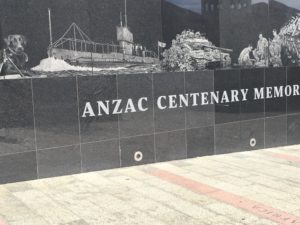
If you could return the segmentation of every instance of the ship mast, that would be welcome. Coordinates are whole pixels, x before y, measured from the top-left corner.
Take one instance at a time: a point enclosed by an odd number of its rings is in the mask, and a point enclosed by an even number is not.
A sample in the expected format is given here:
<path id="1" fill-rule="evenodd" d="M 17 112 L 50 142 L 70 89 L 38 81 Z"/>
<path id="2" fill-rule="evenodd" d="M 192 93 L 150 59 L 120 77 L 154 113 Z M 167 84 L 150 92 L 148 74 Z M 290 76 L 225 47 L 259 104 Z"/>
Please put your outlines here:
<path id="1" fill-rule="evenodd" d="M 53 43 L 52 34 L 52 29 L 51 14 L 51 10 L 52 9 L 48 8 L 49 23 L 49 29 L 50 41 L 50 45 L 51 47 Z"/>
<path id="2" fill-rule="evenodd" d="M 53 43 L 52 32 L 52 27 L 51 14 L 51 10 L 49 7 L 48 9 L 49 25 L 49 31 L 50 39 L 49 52 L 49 56 L 52 57 L 52 47 Z"/>
<path id="3" fill-rule="evenodd" d="M 125 0 L 125 27 L 127 27 L 127 0 Z"/>
<path id="4" fill-rule="evenodd" d="M 122 12 L 120 12 L 120 27 L 123 27 L 123 23 Z"/>

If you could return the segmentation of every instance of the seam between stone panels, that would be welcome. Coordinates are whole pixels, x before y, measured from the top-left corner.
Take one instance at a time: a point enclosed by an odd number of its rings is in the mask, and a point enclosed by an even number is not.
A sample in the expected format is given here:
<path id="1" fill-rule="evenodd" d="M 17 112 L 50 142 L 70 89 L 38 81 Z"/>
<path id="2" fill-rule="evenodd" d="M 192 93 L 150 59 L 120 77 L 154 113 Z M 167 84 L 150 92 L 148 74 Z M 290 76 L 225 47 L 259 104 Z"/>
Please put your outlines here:
<path id="1" fill-rule="evenodd" d="M 80 143 L 83 145 L 98 143 L 106 142 L 113 141 L 117 141 L 120 139 L 118 138 L 110 138 L 112 139 L 107 139 L 95 141 L 85 142 Z"/>
<path id="2" fill-rule="evenodd" d="M 237 121 L 230 122 L 217 124 L 214 126 L 219 126 L 231 124 L 240 123 L 246 122 L 257 121 L 265 119 L 262 117 L 263 118 L 258 118 L 249 120 L 245 120 Z M 271 116 L 270 118 L 272 118 Z"/>
<path id="3" fill-rule="evenodd" d="M 266 148 L 266 118 L 267 120 L 266 113 L 266 100 L 264 97 L 264 148 Z M 264 69 L 264 74 L 263 72 L 264 80 L 264 89 L 266 85 L 266 69 Z"/>
<path id="4" fill-rule="evenodd" d="M 288 83 L 288 70 L 286 66 L 285 71 L 285 84 L 287 87 Z M 286 97 L 286 105 L 285 112 L 287 115 L 288 111 L 288 98 L 286 95 L 285 99 Z"/>
<path id="5" fill-rule="evenodd" d="M 296 113 L 286 114 L 278 115 L 281 116 L 291 116 L 300 115 L 300 112 Z"/>
<path id="6" fill-rule="evenodd" d="M 157 162 L 156 141 L 156 132 L 155 117 L 155 102 L 154 87 L 154 74 L 152 74 L 152 100 L 153 114 L 152 112 L 153 116 L 152 118 L 153 120 L 153 128 L 154 144 L 154 161 Z"/>
<path id="7" fill-rule="evenodd" d="M 184 116 L 185 120 L 185 135 L 184 133 L 185 137 L 185 148 L 186 158 L 188 158 L 188 154 L 187 143 L 187 107 L 184 108 L 184 112 L 185 118 Z M 184 85 L 184 94 L 186 94 L 186 73 L 185 71 L 183 75 L 184 79 L 184 83 L 183 81 Z"/>
<path id="8" fill-rule="evenodd" d="M 71 147 L 75 147 L 80 145 L 78 144 L 73 144 L 75 145 L 71 145 L 57 146 L 49 148 L 37 149 L 37 152 L 46 150 L 57 149 Z"/>
<path id="9" fill-rule="evenodd" d="M 76 78 L 76 95 L 77 101 L 78 121 L 78 127 L 79 143 L 80 159 L 80 170 L 82 173 L 83 169 L 83 164 L 82 160 L 83 161 L 81 145 L 81 128 L 80 117 L 79 100 L 79 91 L 78 80 L 78 76 L 74 77 Z"/>
<path id="10" fill-rule="evenodd" d="M 0 155 L 0 159 L 2 157 L 12 156 L 14 155 L 25 154 L 35 152 L 37 151 L 35 150 L 31 150 L 29 151 L 21 152 L 9 153 Z"/>
<path id="11" fill-rule="evenodd" d="M 31 78 L 31 88 L 32 102 L 32 106 L 33 120 L 34 132 L 35 144 L 36 160 L 36 164 L 37 176 L 37 180 L 39 177 L 39 171 L 38 160 L 37 143 L 37 134 L 36 127 L 35 110 L 34 98 L 33 85 L 33 81 Z"/>
<path id="12" fill-rule="evenodd" d="M 122 155 L 121 142 L 121 138 L 120 123 L 120 115 L 117 115 L 118 119 L 118 132 L 119 148 L 119 166 L 122 167 L 122 161 L 121 157 Z M 119 98 L 119 94 L 118 79 L 118 75 L 115 75 L 116 79 L 116 89 L 117 99 Z"/>
<path id="13" fill-rule="evenodd" d="M 214 137 L 214 147 L 213 145 L 214 151 L 214 155 L 216 155 L 216 150 L 217 152 L 216 147 L 216 106 L 214 103 L 213 108 L 214 106 L 213 115 L 213 121 Z M 213 83 L 213 91 L 215 91 L 215 71 L 212 71 Z"/>

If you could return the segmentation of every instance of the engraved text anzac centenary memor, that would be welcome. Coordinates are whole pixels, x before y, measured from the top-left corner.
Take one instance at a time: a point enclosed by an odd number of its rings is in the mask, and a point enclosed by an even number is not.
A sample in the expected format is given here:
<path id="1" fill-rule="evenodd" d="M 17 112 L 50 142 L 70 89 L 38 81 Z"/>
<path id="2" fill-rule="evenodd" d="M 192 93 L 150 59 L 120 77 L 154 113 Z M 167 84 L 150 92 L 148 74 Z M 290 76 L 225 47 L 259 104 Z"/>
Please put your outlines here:
<path id="1" fill-rule="evenodd" d="M 287 97 L 292 96 L 300 96 L 300 85 L 287 85 L 285 86 L 280 86 L 256 88 L 253 89 L 251 96 L 250 95 L 249 89 L 245 89 L 225 91 L 204 92 L 190 93 L 174 95 L 168 95 L 160 96 L 157 98 L 155 103 L 157 108 L 161 110 L 189 107 L 193 107 L 217 104 L 225 104 L 244 101 Z M 91 117 L 131 113 L 148 111 L 150 106 L 149 107 L 148 97 L 141 97 L 136 100 L 130 99 L 100 100 L 94 103 L 86 102 L 84 109 L 81 115 L 82 118 Z"/>

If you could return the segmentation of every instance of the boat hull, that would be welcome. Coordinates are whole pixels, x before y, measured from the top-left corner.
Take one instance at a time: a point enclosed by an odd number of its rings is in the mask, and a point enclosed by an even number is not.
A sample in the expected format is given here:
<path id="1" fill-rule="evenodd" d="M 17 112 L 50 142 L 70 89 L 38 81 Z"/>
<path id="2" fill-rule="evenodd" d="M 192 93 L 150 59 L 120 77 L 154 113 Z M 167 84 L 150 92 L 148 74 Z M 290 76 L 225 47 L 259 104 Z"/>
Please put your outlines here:
<path id="1" fill-rule="evenodd" d="M 53 57 L 64 60 L 74 65 L 92 65 L 98 67 L 107 67 L 124 65 L 141 64 L 158 64 L 159 60 L 157 58 L 137 56 L 132 55 L 128 55 L 120 53 L 98 53 L 79 51 L 68 50 L 66 49 L 53 48 L 52 53 Z"/>

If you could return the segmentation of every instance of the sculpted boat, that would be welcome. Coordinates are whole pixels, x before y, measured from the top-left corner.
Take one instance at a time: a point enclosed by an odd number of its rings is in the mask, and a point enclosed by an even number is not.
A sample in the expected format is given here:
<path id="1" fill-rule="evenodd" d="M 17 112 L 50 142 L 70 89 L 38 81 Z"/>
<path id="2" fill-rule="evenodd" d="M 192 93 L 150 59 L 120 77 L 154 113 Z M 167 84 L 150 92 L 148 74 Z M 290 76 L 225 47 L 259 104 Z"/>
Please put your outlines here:
<path id="1" fill-rule="evenodd" d="M 114 44 L 98 43 L 91 40 L 80 28 L 77 24 L 73 23 L 70 26 L 63 35 L 63 36 L 53 43 L 52 42 L 51 12 L 49 8 L 49 11 L 50 44 L 48 48 L 48 56 L 64 60 L 69 63 L 75 65 L 82 65 L 104 67 L 118 66 L 123 65 L 130 66 L 142 64 L 155 64 L 159 63 L 158 56 L 153 51 L 147 50 L 144 46 L 134 43 L 133 35 L 127 25 L 126 4 L 125 0 L 125 23 L 123 26 L 122 15 L 120 15 L 120 25 L 116 27 L 116 31 L 118 44 Z"/>

